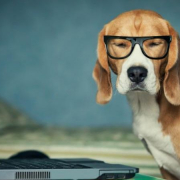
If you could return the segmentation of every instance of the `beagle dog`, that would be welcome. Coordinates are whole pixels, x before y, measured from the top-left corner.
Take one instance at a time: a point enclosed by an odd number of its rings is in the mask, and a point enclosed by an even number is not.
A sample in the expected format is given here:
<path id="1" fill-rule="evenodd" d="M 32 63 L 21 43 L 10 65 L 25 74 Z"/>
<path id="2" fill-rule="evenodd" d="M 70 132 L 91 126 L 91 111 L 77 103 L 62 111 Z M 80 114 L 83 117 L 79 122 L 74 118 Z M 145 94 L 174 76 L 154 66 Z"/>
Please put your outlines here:
<path id="1" fill-rule="evenodd" d="M 93 72 L 93 77 L 97 84 L 98 88 L 96 99 L 97 103 L 102 104 L 108 103 L 112 97 L 112 90 L 110 68 L 117 76 L 116 87 L 119 93 L 125 94 L 133 112 L 133 132 L 142 141 L 157 163 L 160 169 L 163 178 L 173 180 L 180 179 L 180 54 L 179 52 L 180 42 L 178 34 L 167 20 L 163 19 L 160 15 L 155 12 L 148 10 L 133 10 L 119 15 L 113 20 L 104 26 L 104 28 L 99 32 L 97 51 L 98 59 L 96 62 Z"/>

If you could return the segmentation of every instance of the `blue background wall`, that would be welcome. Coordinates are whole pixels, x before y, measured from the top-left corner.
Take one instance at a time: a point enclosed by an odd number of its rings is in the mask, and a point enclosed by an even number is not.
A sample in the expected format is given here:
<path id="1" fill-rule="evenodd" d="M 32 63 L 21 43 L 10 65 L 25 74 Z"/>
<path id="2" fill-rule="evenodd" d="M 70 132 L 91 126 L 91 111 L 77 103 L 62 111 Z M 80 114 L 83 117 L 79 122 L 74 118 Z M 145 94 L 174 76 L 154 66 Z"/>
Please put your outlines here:
<path id="1" fill-rule="evenodd" d="M 0 0 L 0 96 L 7 101 L 19 109 L 24 111 L 38 122 L 42 124 L 57 125 L 70 127 L 101 126 L 122 126 L 131 127 L 131 111 L 126 100 L 125 96 L 120 95 L 115 88 L 115 76 L 113 76 L 114 95 L 111 102 L 105 106 L 96 105 L 95 98 L 97 88 L 95 83 L 92 78 L 92 71 L 95 65 L 96 57 L 97 35 L 104 25 L 121 13 L 134 9 L 148 9 L 156 11 L 169 21 L 176 30 L 180 32 L 180 0 L 153 0 L 149 1 L 137 0 L 112 0 L 53 0 L 23 0 L 19 1 L 7 0 Z"/>

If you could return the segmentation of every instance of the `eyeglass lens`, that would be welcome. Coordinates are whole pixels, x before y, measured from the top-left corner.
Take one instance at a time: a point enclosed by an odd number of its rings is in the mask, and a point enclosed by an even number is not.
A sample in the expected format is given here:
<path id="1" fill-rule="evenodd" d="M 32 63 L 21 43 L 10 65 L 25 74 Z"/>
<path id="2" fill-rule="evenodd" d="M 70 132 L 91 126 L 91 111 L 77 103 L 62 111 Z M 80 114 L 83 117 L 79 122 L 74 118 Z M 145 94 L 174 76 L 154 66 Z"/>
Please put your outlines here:
<path id="1" fill-rule="evenodd" d="M 152 38 L 154 39 L 149 39 L 144 41 L 143 44 L 143 49 L 147 56 L 154 58 L 159 58 L 163 57 L 166 53 L 167 52 L 168 44 L 166 40 L 159 38 Z M 132 42 L 126 39 L 110 39 L 107 44 L 107 49 L 109 53 L 112 57 L 118 58 L 122 58 L 126 56 L 130 53 L 132 48 Z"/>

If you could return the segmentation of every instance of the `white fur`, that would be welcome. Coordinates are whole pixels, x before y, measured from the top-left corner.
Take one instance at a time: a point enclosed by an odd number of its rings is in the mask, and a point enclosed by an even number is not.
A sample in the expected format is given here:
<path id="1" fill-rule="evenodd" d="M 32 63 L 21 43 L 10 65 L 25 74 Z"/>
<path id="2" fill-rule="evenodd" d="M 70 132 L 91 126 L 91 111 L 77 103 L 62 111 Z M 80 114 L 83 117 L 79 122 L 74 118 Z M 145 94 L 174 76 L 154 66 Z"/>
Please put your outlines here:
<path id="1" fill-rule="evenodd" d="M 155 95 L 151 95 L 147 92 L 131 92 L 127 93 L 127 98 L 132 108 L 133 112 L 133 130 L 135 134 L 136 135 L 137 135 L 139 139 L 143 139 L 147 142 L 148 147 L 151 152 L 157 163 L 160 167 L 163 167 L 173 174 L 174 174 L 178 177 L 180 177 L 180 162 L 174 150 L 173 146 L 171 142 L 170 136 L 166 135 L 166 136 L 163 135 L 162 130 L 161 124 L 158 122 L 159 112 L 159 107 L 155 99 Z"/>
<path id="2" fill-rule="evenodd" d="M 159 115 L 159 107 L 155 99 L 155 95 L 157 91 L 157 87 L 156 76 L 154 72 L 154 67 L 152 61 L 148 58 L 144 56 L 140 49 L 139 45 L 136 45 L 132 54 L 127 58 L 123 64 L 121 74 L 118 76 L 116 85 L 119 92 L 126 95 L 133 112 L 133 130 L 135 134 L 138 138 L 142 140 L 144 139 L 151 153 L 160 167 L 163 167 L 173 174 L 180 178 L 180 161 L 176 155 L 175 151 L 171 142 L 170 136 L 166 135 L 163 135 L 161 125 L 158 121 Z M 148 71 L 147 77 L 144 81 L 145 87 L 147 91 L 130 91 L 130 86 L 132 82 L 128 79 L 127 70 L 133 66 L 141 66 L 145 67 Z"/>
<path id="3" fill-rule="evenodd" d="M 150 94 L 155 94 L 157 90 L 156 83 L 156 77 L 154 71 L 154 67 L 152 62 L 149 58 L 145 57 L 142 53 L 139 45 L 135 45 L 135 47 L 132 53 L 126 60 L 123 64 L 122 67 L 122 71 L 120 75 L 117 79 L 117 81 L 116 85 L 118 90 L 121 94 L 125 94 L 128 92 L 131 82 L 129 78 L 128 77 L 127 71 L 130 67 L 135 66 L 141 66 L 145 67 L 148 71 L 148 74 L 145 80 L 144 79 L 144 83 L 146 87 Z"/>

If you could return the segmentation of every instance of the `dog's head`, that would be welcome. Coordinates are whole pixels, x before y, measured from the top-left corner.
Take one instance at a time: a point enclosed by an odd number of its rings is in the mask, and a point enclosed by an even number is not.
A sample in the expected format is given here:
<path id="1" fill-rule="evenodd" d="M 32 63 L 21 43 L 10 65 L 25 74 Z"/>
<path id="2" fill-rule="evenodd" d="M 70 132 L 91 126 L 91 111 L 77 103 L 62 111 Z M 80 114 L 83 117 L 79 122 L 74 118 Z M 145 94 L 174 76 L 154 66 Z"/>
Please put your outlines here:
<path id="1" fill-rule="evenodd" d="M 93 77 L 97 84 L 98 90 L 96 99 L 98 103 L 103 104 L 109 102 L 112 96 L 112 90 L 110 68 L 117 76 L 116 86 L 118 91 L 122 94 L 126 94 L 131 91 L 145 91 L 153 95 L 158 93 L 162 87 L 166 98 L 171 104 L 180 105 L 179 61 L 179 38 L 177 33 L 169 23 L 158 14 L 152 11 L 144 10 L 134 10 L 121 14 L 109 23 L 105 25 L 99 34 L 97 51 L 98 57 L 93 73 Z M 151 37 L 153 36 L 170 36 L 172 40 L 169 40 L 158 38 L 147 40 L 148 38 L 143 42 L 141 38 L 138 45 L 136 42 L 139 38 L 132 38 L 133 37 Z M 131 37 L 132 39 L 117 39 L 120 37 Z M 105 40 L 104 41 L 104 36 L 111 39 Z M 123 56 L 125 58 L 118 59 Z M 135 48 L 132 48 L 133 44 Z M 129 54 L 129 56 L 125 56 Z"/>

